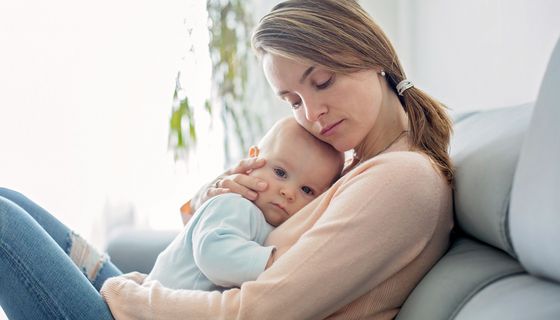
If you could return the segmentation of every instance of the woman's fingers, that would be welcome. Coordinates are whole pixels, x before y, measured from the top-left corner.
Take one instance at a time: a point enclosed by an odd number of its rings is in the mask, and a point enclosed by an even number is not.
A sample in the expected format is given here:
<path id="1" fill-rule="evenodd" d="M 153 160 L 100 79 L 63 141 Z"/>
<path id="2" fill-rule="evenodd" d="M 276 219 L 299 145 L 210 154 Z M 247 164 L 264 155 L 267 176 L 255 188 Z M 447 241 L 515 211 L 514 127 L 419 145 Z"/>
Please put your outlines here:
<path id="1" fill-rule="evenodd" d="M 191 200 L 190 206 L 193 211 L 198 209 L 205 201 L 215 196 L 226 193 L 237 193 L 250 200 L 255 200 L 258 196 L 257 192 L 266 190 L 267 186 L 266 182 L 258 178 L 246 175 L 251 171 L 265 166 L 266 160 L 253 157 L 251 158 L 243 159 L 234 167 L 230 169 L 212 182 L 202 187 Z"/>
<path id="2" fill-rule="evenodd" d="M 250 200 L 255 200 L 258 196 L 257 192 L 266 190 L 268 184 L 263 180 L 252 176 L 246 175 L 253 170 L 263 167 L 266 162 L 264 159 L 253 157 L 251 158 L 243 159 L 233 168 L 229 170 L 222 177 L 218 179 L 214 185 L 214 188 L 224 188 L 229 190 L 227 192 L 237 193 Z M 225 193 L 220 191 L 221 192 L 214 195 Z"/>
<path id="3" fill-rule="evenodd" d="M 206 200 L 215 196 L 222 194 L 231 192 L 229 189 L 225 188 L 208 188 L 206 193 L 207 195 L 205 198 Z M 203 203 L 205 201 L 204 199 Z"/>
<path id="4" fill-rule="evenodd" d="M 225 188 L 229 190 L 229 192 L 237 193 L 250 200 L 256 200 L 257 196 L 257 192 L 266 190 L 267 186 L 266 182 L 258 178 L 250 176 L 243 174 L 234 174 L 232 175 L 226 176 L 218 180 L 216 184 L 216 188 Z"/>
<path id="5" fill-rule="evenodd" d="M 255 157 L 250 157 L 252 158 L 247 158 L 240 161 L 236 166 L 229 170 L 226 174 L 239 174 L 243 173 L 244 174 L 249 172 L 252 170 L 257 169 L 264 166 L 266 162 L 264 159 Z"/>

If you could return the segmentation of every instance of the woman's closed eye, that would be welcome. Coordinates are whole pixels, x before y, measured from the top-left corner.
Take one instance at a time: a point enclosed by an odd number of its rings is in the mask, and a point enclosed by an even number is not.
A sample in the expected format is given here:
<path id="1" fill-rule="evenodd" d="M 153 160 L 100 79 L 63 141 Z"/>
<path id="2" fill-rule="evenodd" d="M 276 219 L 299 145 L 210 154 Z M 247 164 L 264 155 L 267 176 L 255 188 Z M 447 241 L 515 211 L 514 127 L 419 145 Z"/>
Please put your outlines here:
<path id="1" fill-rule="evenodd" d="M 322 90 L 326 89 L 334 82 L 335 76 L 333 73 L 325 82 L 315 84 L 315 86 L 318 90 Z"/>
<path id="2" fill-rule="evenodd" d="M 297 108 L 301 107 L 301 100 L 299 100 L 295 102 L 290 102 L 292 109 L 299 109 Z"/>
<path id="3" fill-rule="evenodd" d="M 300 97 L 297 95 L 291 95 L 289 96 L 287 95 L 282 98 L 286 101 L 291 105 L 292 109 L 298 109 L 301 105 L 302 101 Z"/>
<path id="4" fill-rule="evenodd" d="M 317 83 L 313 82 L 314 87 L 318 90 L 323 90 L 328 88 L 334 83 L 335 79 L 335 74 L 332 74 L 328 79 L 320 83 Z M 294 100 L 286 99 L 290 104 L 293 110 L 294 109 L 298 109 L 302 106 L 302 102 L 301 98 L 299 98 Z"/>

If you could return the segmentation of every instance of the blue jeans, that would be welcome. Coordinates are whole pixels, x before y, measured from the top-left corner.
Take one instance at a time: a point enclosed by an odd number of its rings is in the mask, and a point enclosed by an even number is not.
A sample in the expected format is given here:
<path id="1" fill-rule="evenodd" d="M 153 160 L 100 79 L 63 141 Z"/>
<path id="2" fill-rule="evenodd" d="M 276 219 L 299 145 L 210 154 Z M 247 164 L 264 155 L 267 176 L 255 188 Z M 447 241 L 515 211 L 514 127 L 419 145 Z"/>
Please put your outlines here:
<path id="1" fill-rule="evenodd" d="M 113 319 L 108 307 L 99 294 L 99 290 L 106 279 L 121 274 L 120 270 L 110 262 L 107 256 L 99 253 L 79 236 L 73 232 L 49 213 L 21 194 L 5 188 L 0 188 L 0 304 L 10 319 Z"/>

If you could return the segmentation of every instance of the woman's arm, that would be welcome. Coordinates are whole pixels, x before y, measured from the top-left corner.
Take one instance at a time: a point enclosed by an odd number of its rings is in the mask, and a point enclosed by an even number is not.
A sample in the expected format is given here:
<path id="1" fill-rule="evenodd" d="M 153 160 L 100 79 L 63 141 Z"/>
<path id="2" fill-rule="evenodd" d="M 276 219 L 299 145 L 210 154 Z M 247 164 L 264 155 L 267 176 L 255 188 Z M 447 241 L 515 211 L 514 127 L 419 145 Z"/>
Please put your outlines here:
<path id="1" fill-rule="evenodd" d="M 378 160 L 360 174 L 352 172 L 326 194 L 322 201 L 330 201 L 328 207 L 308 232 L 304 233 L 298 241 L 255 281 L 245 282 L 240 289 L 233 289 L 222 293 L 166 289 L 155 283 L 145 285 L 120 277 L 109 279 L 101 291 L 117 319 L 142 319 L 156 314 L 158 318 L 169 319 L 180 317 L 192 319 L 222 318 L 259 319 L 322 319 L 384 283 L 416 259 L 431 241 L 440 218 L 445 182 L 436 174 L 427 160 L 421 161 L 416 156 L 411 159 Z M 414 282 L 404 287 L 414 287 Z"/>

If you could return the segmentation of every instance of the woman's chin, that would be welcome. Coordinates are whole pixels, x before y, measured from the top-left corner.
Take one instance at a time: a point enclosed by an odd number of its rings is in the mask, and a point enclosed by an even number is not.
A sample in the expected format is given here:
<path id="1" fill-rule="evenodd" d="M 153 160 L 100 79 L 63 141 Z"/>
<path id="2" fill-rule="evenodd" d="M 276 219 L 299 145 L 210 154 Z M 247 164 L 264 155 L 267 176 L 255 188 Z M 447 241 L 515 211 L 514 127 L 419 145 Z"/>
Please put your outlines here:
<path id="1" fill-rule="evenodd" d="M 339 152 L 346 152 L 354 149 L 355 147 L 355 145 L 346 141 L 324 141 L 328 143 Z"/>

